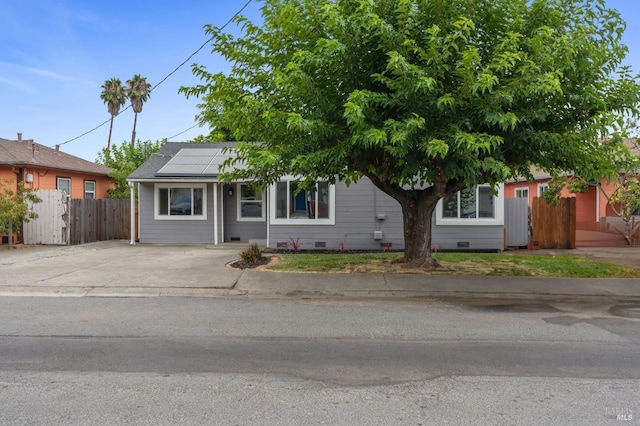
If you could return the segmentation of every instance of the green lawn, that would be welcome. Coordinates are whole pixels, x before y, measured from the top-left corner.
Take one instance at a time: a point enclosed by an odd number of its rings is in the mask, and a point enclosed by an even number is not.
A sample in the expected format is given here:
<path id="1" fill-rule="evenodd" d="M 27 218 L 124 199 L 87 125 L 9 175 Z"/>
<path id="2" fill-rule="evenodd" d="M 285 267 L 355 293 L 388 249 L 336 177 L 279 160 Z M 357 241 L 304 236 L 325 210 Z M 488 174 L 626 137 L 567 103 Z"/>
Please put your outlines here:
<path id="1" fill-rule="evenodd" d="M 401 264 L 393 261 L 402 258 L 402 253 L 291 253 L 289 254 L 278 254 L 279 261 L 267 269 L 276 271 L 352 273 L 352 272 L 389 273 L 417 273 L 504 276 L 572 277 L 581 278 L 640 278 L 640 270 L 613 264 L 598 262 L 575 255 L 561 255 L 557 256 L 541 255 L 519 255 L 507 253 L 438 253 L 434 255 L 442 267 L 432 272 L 404 269 Z"/>

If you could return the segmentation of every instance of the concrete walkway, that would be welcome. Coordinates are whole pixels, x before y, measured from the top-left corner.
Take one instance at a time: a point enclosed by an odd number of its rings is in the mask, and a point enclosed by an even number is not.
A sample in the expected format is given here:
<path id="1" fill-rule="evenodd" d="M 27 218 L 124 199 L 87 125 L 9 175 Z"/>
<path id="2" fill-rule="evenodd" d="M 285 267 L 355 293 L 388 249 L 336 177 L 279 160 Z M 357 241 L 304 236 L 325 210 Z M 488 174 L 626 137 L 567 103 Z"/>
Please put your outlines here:
<path id="1" fill-rule="evenodd" d="M 131 245 L 122 241 L 108 241 L 77 246 L 61 247 L 44 246 L 0 251 L 0 296 L 131 297 L 157 297 L 161 296 L 190 297 L 329 298 L 477 298 L 587 301 L 640 302 L 640 279 L 587 279 L 387 274 L 332 274 L 280 273 L 258 270 L 235 270 L 225 265 L 237 258 L 242 245 L 205 246 L 201 245 Z M 640 267 L 640 247 L 608 248 L 608 259 Z M 566 252 L 596 257 L 606 256 L 603 250 L 595 252 L 572 250 Z M 559 254 L 564 251 L 536 251 L 529 254 Z"/>

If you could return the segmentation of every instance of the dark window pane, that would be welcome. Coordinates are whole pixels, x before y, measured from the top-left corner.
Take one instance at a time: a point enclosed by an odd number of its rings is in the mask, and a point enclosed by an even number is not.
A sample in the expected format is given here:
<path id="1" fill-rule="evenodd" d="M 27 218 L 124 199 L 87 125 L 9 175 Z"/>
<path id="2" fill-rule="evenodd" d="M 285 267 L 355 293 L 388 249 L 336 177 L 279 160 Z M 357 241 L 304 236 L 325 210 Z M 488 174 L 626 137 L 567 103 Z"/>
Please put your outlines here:
<path id="1" fill-rule="evenodd" d="M 458 193 L 452 195 L 446 196 L 443 201 L 443 218 L 458 218 Z"/>
<path id="2" fill-rule="evenodd" d="M 170 215 L 191 215 L 192 213 L 191 188 L 171 188 L 170 193 Z"/>
<path id="3" fill-rule="evenodd" d="M 201 188 L 194 188 L 193 191 L 193 199 L 194 197 L 193 206 L 193 215 L 202 215 L 203 213 L 203 189 Z"/>
<path id="4" fill-rule="evenodd" d="M 276 182 L 276 217 L 284 219 L 288 217 L 287 214 L 287 198 L 288 194 L 287 189 L 287 182 Z"/>
<path id="5" fill-rule="evenodd" d="M 243 184 L 241 186 L 241 199 L 244 200 L 261 200 L 262 198 L 262 193 L 257 191 L 253 188 L 247 185 Z"/>
<path id="6" fill-rule="evenodd" d="M 474 187 L 472 188 L 468 188 L 460 192 L 460 218 L 477 218 L 476 205 L 476 188 Z"/>
<path id="7" fill-rule="evenodd" d="M 479 218 L 494 218 L 494 198 L 493 193 L 490 187 L 478 187 L 478 202 Z"/>
<path id="8" fill-rule="evenodd" d="M 329 193 L 329 184 L 326 182 L 319 182 L 317 185 L 318 190 L 317 197 L 317 201 L 318 205 L 317 210 L 317 217 L 325 219 L 329 218 L 329 210 L 330 206 Z"/>
<path id="9" fill-rule="evenodd" d="M 258 218 L 262 217 L 262 203 L 258 202 L 241 202 L 241 217 L 246 218 Z"/>
<path id="10" fill-rule="evenodd" d="M 158 192 L 159 200 L 158 199 L 159 206 L 159 210 L 158 210 L 160 215 L 168 215 L 168 192 L 169 192 L 168 188 L 160 188 Z"/>

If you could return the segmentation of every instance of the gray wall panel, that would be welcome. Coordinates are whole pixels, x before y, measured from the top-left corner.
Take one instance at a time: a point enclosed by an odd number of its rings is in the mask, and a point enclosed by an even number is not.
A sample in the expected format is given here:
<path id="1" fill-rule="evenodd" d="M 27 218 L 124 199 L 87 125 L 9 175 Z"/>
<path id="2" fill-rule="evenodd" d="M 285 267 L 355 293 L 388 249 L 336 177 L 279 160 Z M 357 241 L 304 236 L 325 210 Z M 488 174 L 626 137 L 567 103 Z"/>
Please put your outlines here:
<path id="1" fill-rule="evenodd" d="M 213 193 L 211 184 L 207 184 L 207 220 L 196 220 L 192 221 L 186 220 L 154 220 L 154 184 L 141 183 L 139 192 L 140 210 L 140 227 L 139 231 L 141 243 L 200 243 L 211 244 L 214 242 L 213 209 Z"/>
<path id="2" fill-rule="evenodd" d="M 382 243 L 391 243 L 393 249 L 403 249 L 402 226 L 402 219 L 399 206 L 396 201 L 380 191 L 367 179 L 364 178 L 348 187 L 339 181 L 336 185 L 336 197 L 335 225 L 271 225 L 270 234 L 270 247 L 277 247 L 277 243 L 286 243 L 298 239 L 302 249 L 315 249 L 317 242 L 324 242 L 327 250 L 336 250 L 342 248 L 349 250 L 379 250 Z M 383 240 L 374 240 L 374 231 L 383 231 Z M 377 220 L 377 214 L 385 214 L 385 220 Z"/>
<path id="3" fill-rule="evenodd" d="M 381 250 L 381 243 L 390 243 L 393 250 L 404 249 L 403 225 L 400 205 L 395 200 L 378 189 L 366 177 L 348 187 L 341 183 L 336 183 L 336 224 L 332 226 L 317 225 L 313 226 L 283 225 L 271 225 L 269 247 L 277 247 L 278 243 L 287 243 L 298 238 L 301 250 L 316 249 L 316 242 L 325 242 L 327 250 L 336 250 L 344 243 L 346 250 Z M 435 213 L 432 240 L 433 247 L 438 250 L 460 250 L 465 248 L 458 247 L 458 242 L 468 243 L 468 250 L 502 250 L 504 246 L 504 226 L 435 226 Z M 374 240 L 373 231 L 383 231 L 383 240 Z M 386 215 L 383 220 L 376 219 L 380 213 Z"/>
<path id="4" fill-rule="evenodd" d="M 233 195 L 229 197 L 228 193 L 229 185 L 223 185 L 224 221 L 224 242 L 236 241 L 246 242 L 255 239 L 266 239 L 267 235 L 267 225 L 266 221 L 237 221 L 238 213 L 237 208 L 238 193 L 237 186 L 233 184 Z"/>

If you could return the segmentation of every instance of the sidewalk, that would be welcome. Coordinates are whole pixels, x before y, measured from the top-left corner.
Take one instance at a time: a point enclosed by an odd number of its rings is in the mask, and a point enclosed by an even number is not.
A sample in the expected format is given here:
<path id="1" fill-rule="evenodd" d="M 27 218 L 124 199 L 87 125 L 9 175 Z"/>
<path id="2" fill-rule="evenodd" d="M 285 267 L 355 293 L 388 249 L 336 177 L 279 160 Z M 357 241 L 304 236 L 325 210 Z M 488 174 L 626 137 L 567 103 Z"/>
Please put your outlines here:
<path id="1" fill-rule="evenodd" d="M 463 298 L 574 301 L 602 301 L 622 303 L 640 303 L 640 279 L 589 279 L 391 274 L 333 274 L 281 273 L 258 270 L 238 270 L 227 267 L 227 263 L 237 259 L 240 245 L 209 246 L 197 245 L 130 245 L 119 240 L 68 247 L 46 247 L 0 252 L 0 296 L 129 297 L 229 297 L 252 298 L 332 298 L 336 299 L 389 298 L 401 299 L 418 298 L 446 299 Z M 631 262 L 640 261 L 640 249 L 633 248 L 626 252 L 611 252 L 609 256 Z"/>
<path id="2" fill-rule="evenodd" d="M 406 298 L 455 299 L 460 298 L 542 300 L 640 302 L 640 281 L 632 279 L 583 279 L 561 278 L 503 277 L 448 275 L 374 274 L 321 274 L 277 273 L 264 271 L 246 270 L 239 280 L 235 289 L 250 296 L 259 297 L 338 298 Z"/>

